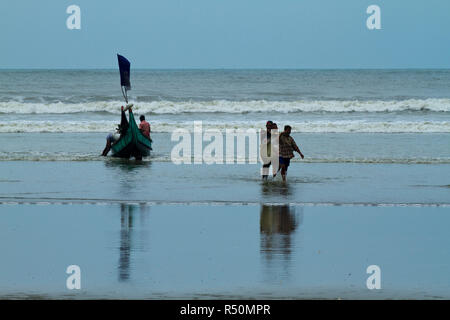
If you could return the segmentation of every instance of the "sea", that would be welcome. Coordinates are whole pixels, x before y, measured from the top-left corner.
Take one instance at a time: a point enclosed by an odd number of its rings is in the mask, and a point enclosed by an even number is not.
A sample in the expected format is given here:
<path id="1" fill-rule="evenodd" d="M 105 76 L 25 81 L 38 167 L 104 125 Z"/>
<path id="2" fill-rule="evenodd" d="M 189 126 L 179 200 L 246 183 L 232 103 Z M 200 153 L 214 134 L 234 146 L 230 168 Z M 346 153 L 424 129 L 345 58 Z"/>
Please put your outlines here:
<path id="1" fill-rule="evenodd" d="M 450 298 L 450 238 L 446 226 L 450 220 L 450 70 L 131 70 L 132 90 L 127 93 L 135 115 L 144 115 L 152 127 L 153 152 L 142 161 L 100 157 L 108 135 L 120 121 L 120 107 L 124 105 L 118 70 L 0 70 L 0 272 L 0 297 L 11 299 L 116 299 L 304 299 L 446 299 Z M 182 130 L 194 131 L 195 123 L 201 123 L 203 130 L 217 130 L 225 136 L 227 129 L 260 131 L 270 119 L 282 130 L 285 125 L 292 126 L 292 135 L 305 157 L 302 161 L 297 154 L 289 167 L 286 184 L 278 176 L 261 180 L 261 164 L 247 158 L 231 163 L 174 163 L 173 150 L 179 141 L 173 134 Z M 82 272 L 81 289 L 68 288 L 66 269 L 72 265 L 78 265 Z M 369 284 L 369 270 L 380 270 L 380 287 Z"/>
<path id="2" fill-rule="evenodd" d="M 313 145 L 307 145 L 306 161 L 321 162 L 450 163 L 450 152 L 448 134 L 450 130 L 450 70 L 134 70 L 132 76 L 132 88 L 129 101 L 135 105 L 134 112 L 139 115 L 144 114 L 151 125 L 153 133 L 170 135 L 175 129 L 193 130 L 193 121 L 202 121 L 203 129 L 262 129 L 268 119 L 276 122 L 280 130 L 288 124 L 301 142 L 315 141 Z M 120 106 L 125 104 L 121 93 L 118 70 L 2 70 L 0 74 L 0 110 L 1 160 L 102 160 L 98 157 L 103 143 L 77 143 L 80 133 L 84 137 L 104 136 L 115 128 L 120 121 Z M 154 156 L 160 161 L 170 161 L 170 149 L 164 141 L 163 146 L 155 148 Z M 31 145 L 16 142 L 10 137 L 24 137 Z M 59 143 L 45 143 L 57 133 Z"/>

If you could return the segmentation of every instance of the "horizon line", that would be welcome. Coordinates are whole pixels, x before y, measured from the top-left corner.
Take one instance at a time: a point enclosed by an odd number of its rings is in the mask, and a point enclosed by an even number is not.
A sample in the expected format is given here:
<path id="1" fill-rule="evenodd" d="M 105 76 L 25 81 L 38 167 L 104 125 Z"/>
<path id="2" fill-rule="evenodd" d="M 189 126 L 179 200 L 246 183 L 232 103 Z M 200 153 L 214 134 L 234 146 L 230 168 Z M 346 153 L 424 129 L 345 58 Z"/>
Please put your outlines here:
<path id="1" fill-rule="evenodd" d="M 132 70 L 144 70 L 167 71 L 177 71 L 184 70 L 188 71 L 192 70 L 205 71 L 211 71 L 228 70 L 232 71 L 247 70 L 284 70 L 289 71 L 300 70 L 298 71 L 307 70 L 315 70 L 319 71 L 334 70 L 401 70 L 450 70 L 450 67 L 388 67 L 384 68 L 376 67 L 347 67 L 325 68 L 298 68 L 270 67 L 244 68 L 240 67 L 232 68 L 225 67 L 225 68 L 218 67 L 210 68 L 199 68 L 195 67 L 187 68 L 181 67 L 177 68 L 171 67 L 160 68 L 142 67 L 137 67 Z M 62 71 L 77 70 L 118 70 L 117 67 L 99 67 L 101 68 L 93 67 L 38 67 L 0 67 L 0 71 L 31 70 L 41 71 L 50 70 L 58 70 Z"/>

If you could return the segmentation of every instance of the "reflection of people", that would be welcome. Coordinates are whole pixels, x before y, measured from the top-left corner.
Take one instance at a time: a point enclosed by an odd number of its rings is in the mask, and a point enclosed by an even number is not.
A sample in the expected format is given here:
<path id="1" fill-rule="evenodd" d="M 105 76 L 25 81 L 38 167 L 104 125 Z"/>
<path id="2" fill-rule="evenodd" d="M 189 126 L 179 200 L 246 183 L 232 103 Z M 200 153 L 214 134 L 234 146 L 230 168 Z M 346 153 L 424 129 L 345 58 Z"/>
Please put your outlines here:
<path id="1" fill-rule="evenodd" d="M 140 116 L 140 121 L 141 121 L 139 125 L 139 129 L 143 134 L 144 135 L 150 139 L 150 134 L 151 130 L 150 125 L 146 120 L 145 122 L 145 116 L 143 115 Z"/>
<path id="2" fill-rule="evenodd" d="M 290 135 L 291 131 L 291 127 L 288 125 L 286 125 L 283 132 L 280 134 L 279 141 L 280 155 L 279 160 L 281 172 L 282 177 L 283 181 L 286 181 L 286 177 L 288 166 L 290 165 L 290 161 L 294 156 L 293 150 L 300 154 L 302 160 L 304 157 L 294 140 Z"/>
<path id="3" fill-rule="evenodd" d="M 112 145 L 120 139 L 121 130 L 121 126 L 120 123 L 116 129 L 116 132 L 110 133 L 107 135 L 106 140 L 106 145 L 102 153 L 102 156 L 107 156 L 110 150 Z"/>
<path id="4" fill-rule="evenodd" d="M 260 251 L 264 260 L 267 271 L 268 281 L 274 281 L 278 283 L 282 280 L 290 278 L 290 265 L 292 252 L 296 246 L 293 242 L 298 226 L 302 224 L 303 216 L 302 208 L 294 207 L 287 205 L 262 205 L 260 212 Z"/>
<path id="5" fill-rule="evenodd" d="M 260 221 L 260 229 L 261 233 L 270 234 L 290 234 L 296 230 L 297 224 L 296 218 L 294 212 L 289 205 L 274 206 L 266 205 L 261 206 Z"/>

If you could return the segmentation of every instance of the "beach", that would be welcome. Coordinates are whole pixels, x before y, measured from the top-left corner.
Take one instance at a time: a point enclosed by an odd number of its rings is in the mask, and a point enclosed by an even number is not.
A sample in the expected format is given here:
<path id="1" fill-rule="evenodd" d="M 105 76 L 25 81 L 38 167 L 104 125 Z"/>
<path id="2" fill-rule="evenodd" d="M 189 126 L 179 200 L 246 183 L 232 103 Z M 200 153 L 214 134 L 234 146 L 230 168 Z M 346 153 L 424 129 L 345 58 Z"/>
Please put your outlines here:
<path id="1" fill-rule="evenodd" d="M 0 152 L 0 298 L 63 299 L 363 299 L 449 299 L 450 283 L 447 271 L 450 266 L 449 238 L 447 228 L 450 210 L 450 70 L 139 70 L 133 74 L 136 86 L 130 92 L 136 118 L 143 113 L 152 126 L 153 152 L 142 161 L 100 157 L 107 136 L 120 121 L 120 95 L 117 70 L 1 70 L 0 76 Z M 279 129 L 288 124 L 292 126 L 292 136 L 306 157 L 302 161 L 298 155 L 291 161 L 286 184 L 279 175 L 262 182 L 259 162 L 251 157 L 252 143 L 259 148 L 259 140 L 246 140 L 244 155 L 236 149 L 228 155 L 226 130 L 254 130 L 255 136 L 268 120 L 276 121 Z M 179 141 L 173 137 L 176 130 L 194 131 L 194 122 L 201 122 L 203 130 L 215 130 L 223 143 L 223 161 L 218 163 L 195 162 L 195 153 L 189 154 L 185 163 L 175 164 L 172 151 Z M 82 274 L 80 291 L 66 288 L 68 265 L 79 265 Z M 369 289 L 367 268 L 374 265 L 381 269 L 381 289 Z M 195 150 L 195 138 L 192 132 L 191 151 Z M 210 142 L 203 138 L 201 152 Z M 225 161 L 227 155 L 234 159 L 232 163 Z"/>
<path id="2" fill-rule="evenodd" d="M 396 206 L 380 207 L 354 206 L 252 205 L 184 204 L 106 204 L 1 205 L 2 298 L 75 299 L 336 299 L 449 299 L 447 275 L 450 260 L 447 228 L 448 208 L 438 207 Z M 366 268 L 374 263 L 382 269 L 382 289 L 369 291 L 366 286 Z M 81 290 L 69 291 L 65 286 L 67 276 L 65 269 L 74 263 L 81 268 Z"/>

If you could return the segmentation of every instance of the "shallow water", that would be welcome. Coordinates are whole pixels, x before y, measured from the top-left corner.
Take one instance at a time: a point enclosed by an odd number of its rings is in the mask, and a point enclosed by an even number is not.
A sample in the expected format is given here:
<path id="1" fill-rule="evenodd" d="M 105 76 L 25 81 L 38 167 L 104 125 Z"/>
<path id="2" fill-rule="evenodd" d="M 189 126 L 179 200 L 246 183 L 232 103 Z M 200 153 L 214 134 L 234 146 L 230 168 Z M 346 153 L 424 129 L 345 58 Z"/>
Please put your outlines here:
<path id="1" fill-rule="evenodd" d="M 369 164 L 327 163 L 294 163 L 289 167 L 288 181 L 285 185 L 278 176 L 263 183 L 260 174 L 260 164 L 210 165 L 176 165 L 169 162 L 140 162 L 109 159 L 102 161 L 58 162 L 0 161 L 0 202 L 97 202 L 105 201 L 154 203 L 159 202 L 190 203 L 194 202 L 287 203 L 316 203 L 377 205 L 390 204 L 430 204 L 449 205 L 450 191 L 448 187 L 450 168 L 450 164 Z"/>
<path id="2" fill-rule="evenodd" d="M 298 156 L 291 160 L 295 162 L 318 163 L 368 163 L 429 164 L 450 164 L 450 133 L 440 133 L 417 134 L 409 133 L 385 134 L 365 133 L 292 133 L 293 137 L 305 155 L 305 160 L 300 160 Z M 106 139 L 106 133 L 9 133 L 0 135 L 0 161 L 105 161 L 100 155 L 105 145 Z M 154 162 L 172 162 L 171 151 L 183 140 L 178 138 L 171 141 L 171 133 L 152 133 L 153 149 L 150 158 L 143 160 Z M 233 156 L 236 162 L 249 162 L 249 139 L 247 136 L 246 141 L 245 154 L 238 154 L 235 146 Z M 251 145 L 257 150 L 256 154 L 251 153 L 251 157 L 256 161 L 259 156 L 259 134 L 255 132 L 253 136 L 255 143 Z M 225 161 L 225 157 L 228 156 L 226 147 L 229 142 L 227 136 L 222 134 L 223 156 L 221 160 Z M 191 133 L 191 149 L 185 152 L 191 155 L 192 161 L 194 156 L 194 137 Z M 202 143 L 203 150 L 211 143 L 205 139 Z M 185 128 L 193 131 L 193 126 Z"/>
<path id="3" fill-rule="evenodd" d="M 450 298 L 450 287 L 447 272 L 450 266 L 449 240 L 446 227 L 450 221 L 449 209 L 440 207 L 377 207 L 331 206 L 203 205 L 139 205 L 117 204 L 95 205 L 82 204 L 62 205 L 4 205 L 0 206 L 0 252 L 2 257 L 0 279 L 2 297 L 61 298 L 287 298 L 366 298 L 370 299 L 393 298 Z M 81 291 L 66 289 L 66 267 L 77 264 L 81 269 Z M 381 290 L 369 290 L 366 286 L 367 275 L 366 270 L 369 265 L 378 265 L 381 270 Z"/>
<path id="4" fill-rule="evenodd" d="M 153 299 L 192 298 L 317 298 L 321 299 L 450 298 L 450 288 L 447 273 L 450 261 L 449 240 L 446 226 L 450 211 L 448 180 L 450 165 L 444 164 L 295 163 L 290 166 L 287 184 L 277 180 L 261 181 L 258 165 L 175 165 L 170 162 L 150 161 L 142 162 L 105 159 L 101 161 L 0 161 L 0 253 L 2 257 L 0 277 L 0 296 L 6 298 L 148 298 Z M 80 265 L 82 272 L 82 289 L 76 292 L 65 289 L 66 267 L 73 264 Z M 376 264 L 382 269 L 382 290 L 368 290 L 366 267 Z"/>

